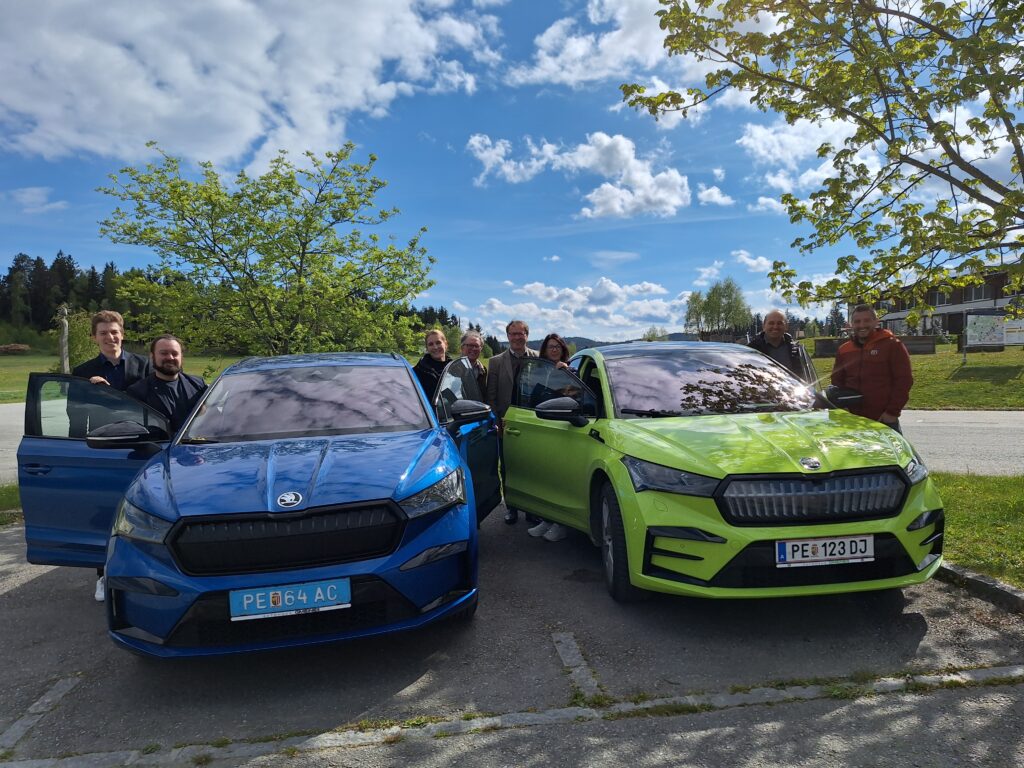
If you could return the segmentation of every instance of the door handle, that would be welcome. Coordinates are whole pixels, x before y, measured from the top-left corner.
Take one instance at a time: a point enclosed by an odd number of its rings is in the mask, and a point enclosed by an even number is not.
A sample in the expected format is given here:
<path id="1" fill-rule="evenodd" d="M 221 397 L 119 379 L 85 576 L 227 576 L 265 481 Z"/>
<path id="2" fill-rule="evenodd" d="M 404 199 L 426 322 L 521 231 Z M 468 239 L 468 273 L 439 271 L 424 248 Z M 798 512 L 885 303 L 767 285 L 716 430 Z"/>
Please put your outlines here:
<path id="1" fill-rule="evenodd" d="M 520 430 L 506 427 L 504 431 L 506 435 L 516 436 L 520 436 Z"/>
<path id="2" fill-rule="evenodd" d="M 35 475 L 44 475 L 48 473 L 52 470 L 52 466 L 39 464 L 27 464 L 22 467 L 28 474 Z"/>

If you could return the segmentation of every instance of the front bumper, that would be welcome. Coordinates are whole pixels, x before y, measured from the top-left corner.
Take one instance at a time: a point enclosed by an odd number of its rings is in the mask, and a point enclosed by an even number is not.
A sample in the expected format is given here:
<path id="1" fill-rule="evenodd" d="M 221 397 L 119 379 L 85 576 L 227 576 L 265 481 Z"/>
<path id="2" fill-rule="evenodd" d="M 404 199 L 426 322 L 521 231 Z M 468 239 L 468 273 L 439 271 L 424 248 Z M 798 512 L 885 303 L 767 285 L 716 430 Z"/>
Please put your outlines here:
<path id="1" fill-rule="evenodd" d="M 720 598 L 779 597 L 865 591 L 902 587 L 925 581 L 935 573 L 942 561 L 944 517 L 941 500 L 929 478 L 909 488 L 899 513 L 892 517 L 835 523 L 759 526 L 734 526 L 726 522 L 713 499 L 651 491 L 635 492 L 627 474 L 615 480 L 626 533 L 631 582 L 639 588 L 665 593 Z M 872 562 L 778 568 L 774 556 L 777 541 L 858 535 L 873 534 L 876 552 Z M 927 512 L 933 513 L 924 527 L 914 527 L 914 522 Z"/>
<path id="2" fill-rule="evenodd" d="M 114 537 L 109 545 L 106 572 L 108 592 L 107 605 L 110 635 L 116 643 L 132 651 L 163 657 L 205 656 L 272 649 L 340 641 L 416 628 L 467 608 L 477 600 L 477 547 L 475 517 L 464 504 L 440 514 L 408 521 L 398 546 L 390 554 L 378 558 L 307 568 L 256 573 L 197 576 L 184 574 L 165 547 Z M 352 590 L 351 608 L 243 621 L 231 621 L 228 595 L 231 590 L 305 583 L 349 577 Z M 444 552 L 444 556 L 433 559 L 423 553 Z"/>

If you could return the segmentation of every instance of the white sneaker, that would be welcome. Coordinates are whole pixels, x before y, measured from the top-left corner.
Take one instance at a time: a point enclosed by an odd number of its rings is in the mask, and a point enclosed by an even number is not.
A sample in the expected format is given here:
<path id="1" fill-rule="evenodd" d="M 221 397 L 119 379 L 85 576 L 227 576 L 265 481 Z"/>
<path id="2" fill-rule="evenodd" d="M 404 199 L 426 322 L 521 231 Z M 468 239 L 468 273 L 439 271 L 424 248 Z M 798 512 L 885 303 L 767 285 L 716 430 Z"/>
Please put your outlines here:
<path id="1" fill-rule="evenodd" d="M 540 523 L 528 529 L 528 534 L 533 537 L 540 537 L 545 535 L 548 530 L 552 528 L 553 524 L 547 521 L 541 521 Z"/>
<path id="2" fill-rule="evenodd" d="M 568 532 L 566 527 L 558 524 L 551 524 L 550 528 L 543 534 L 543 538 L 547 541 L 552 542 L 560 541 L 566 537 Z"/>
<path id="3" fill-rule="evenodd" d="M 95 588 L 94 597 L 95 601 L 100 602 L 105 602 L 105 576 L 100 576 L 97 580 Z"/>

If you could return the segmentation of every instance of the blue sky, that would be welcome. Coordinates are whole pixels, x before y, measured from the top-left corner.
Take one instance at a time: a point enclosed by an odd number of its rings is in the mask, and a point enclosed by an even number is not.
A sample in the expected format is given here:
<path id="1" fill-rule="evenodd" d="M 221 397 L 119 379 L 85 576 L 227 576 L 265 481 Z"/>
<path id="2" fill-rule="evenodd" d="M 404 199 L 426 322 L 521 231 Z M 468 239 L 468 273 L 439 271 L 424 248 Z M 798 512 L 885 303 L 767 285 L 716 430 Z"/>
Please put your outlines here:
<path id="1" fill-rule="evenodd" d="M 52 0 L 5 4 L 0 42 L 0 255 L 5 265 L 18 251 L 49 260 L 62 248 L 85 267 L 113 261 L 122 269 L 155 261 L 148 253 L 101 240 L 96 223 L 113 207 L 96 189 L 111 171 L 155 158 L 144 146 L 149 139 L 188 161 L 212 160 L 224 172 L 259 171 L 276 149 L 326 151 L 349 140 L 357 144 L 356 160 L 377 154 L 376 173 L 389 182 L 378 202 L 403 211 L 381 231 L 404 239 L 426 225 L 424 244 L 436 259 L 433 287 L 415 303 L 441 305 L 501 336 L 508 318 L 525 318 L 535 338 L 551 331 L 605 340 L 636 338 L 651 324 L 682 331 L 687 295 L 729 275 L 739 283 L 755 312 L 785 304 L 769 290 L 767 271 L 775 258 L 795 262 L 802 276 L 825 280 L 835 264 L 830 256 L 800 257 L 788 245 L 804 232 L 789 222 L 777 201 L 783 192 L 807 193 L 820 176 L 816 148 L 830 128 L 786 123 L 750 108 L 741 93 L 719 100 L 695 118 L 656 120 L 623 107 L 617 86 L 627 81 L 677 89 L 700 82 L 702 72 L 693 60 L 665 56 L 653 0 L 566 0 L 544 4 L 493 0 L 353 0 L 307 3 L 200 0 L 185 2 Z M 824 308 L 797 311 L 824 316 Z"/>

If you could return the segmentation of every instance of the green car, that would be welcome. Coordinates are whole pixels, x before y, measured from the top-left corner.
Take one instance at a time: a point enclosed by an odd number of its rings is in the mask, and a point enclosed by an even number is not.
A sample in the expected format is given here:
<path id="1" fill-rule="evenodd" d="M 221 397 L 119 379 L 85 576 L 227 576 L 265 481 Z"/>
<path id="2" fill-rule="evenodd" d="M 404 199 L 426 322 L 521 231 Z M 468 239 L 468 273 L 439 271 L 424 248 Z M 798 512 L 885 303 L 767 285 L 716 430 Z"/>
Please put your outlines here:
<path id="1" fill-rule="evenodd" d="M 781 597 L 888 589 L 924 582 L 936 572 L 942 560 L 944 514 L 941 500 L 923 464 L 903 436 L 883 425 L 831 407 L 815 391 L 768 357 L 741 345 L 700 343 L 630 343 L 581 351 L 564 370 L 536 357 L 524 361 L 504 427 L 505 498 L 508 505 L 584 532 L 601 548 L 606 586 L 616 600 L 629 601 L 649 591 L 716 598 Z"/>

